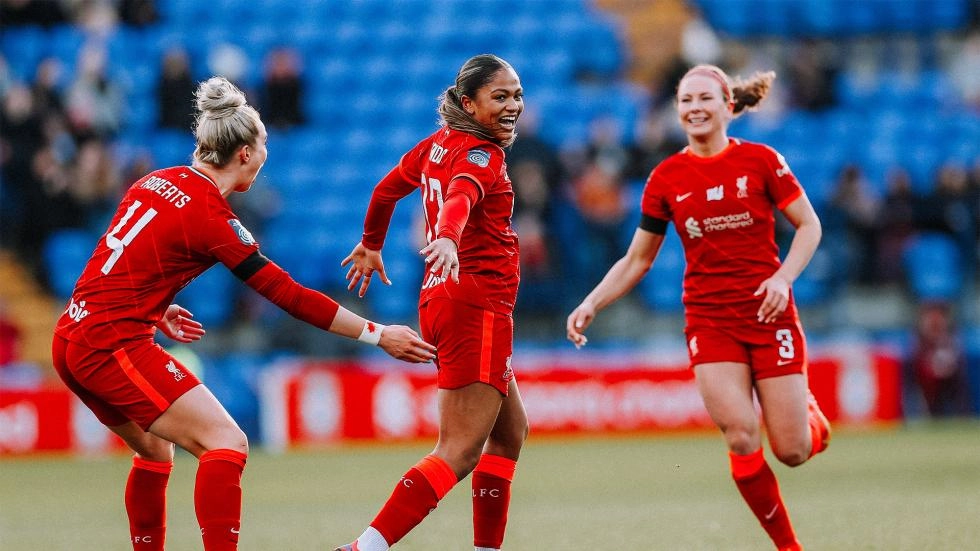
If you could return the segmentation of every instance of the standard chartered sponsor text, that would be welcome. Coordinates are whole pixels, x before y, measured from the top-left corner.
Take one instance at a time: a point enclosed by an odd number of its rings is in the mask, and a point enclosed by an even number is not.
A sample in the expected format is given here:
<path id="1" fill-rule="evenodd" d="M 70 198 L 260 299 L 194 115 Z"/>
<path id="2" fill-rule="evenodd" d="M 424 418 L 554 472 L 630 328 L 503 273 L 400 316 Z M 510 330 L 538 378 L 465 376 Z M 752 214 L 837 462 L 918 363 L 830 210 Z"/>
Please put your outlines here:
<path id="1" fill-rule="evenodd" d="M 753 225 L 754 221 L 749 210 L 741 213 L 710 217 L 703 219 L 703 231 L 708 232 L 742 228 Z"/>

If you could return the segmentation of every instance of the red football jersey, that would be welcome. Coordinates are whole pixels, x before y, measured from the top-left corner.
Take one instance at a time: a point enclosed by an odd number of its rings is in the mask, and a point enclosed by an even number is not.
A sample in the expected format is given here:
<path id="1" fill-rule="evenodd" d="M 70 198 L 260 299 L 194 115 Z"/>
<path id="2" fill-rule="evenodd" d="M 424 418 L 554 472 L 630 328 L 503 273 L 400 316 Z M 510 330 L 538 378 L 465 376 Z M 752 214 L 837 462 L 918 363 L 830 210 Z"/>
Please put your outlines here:
<path id="1" fill-rule="evenodd" d="M 463 178 L 473 183 L 478 191 L 478 200 L 473 204 L 459 243 L 459 284 L 430 273 L 428 265 L 423 278 L 420 304 L 434 297 L 448 297 L 475 305 L 481 308 L 509 314 L 513 312 L 519 281 L 519 249 L 518 238 L 511 225 L 514 201 L 513 186 L 507 174 L 504 152 L 499 146 L 467 133 L 443 127 L 402 156 L 399 167 L 402 177 L 420 187 L 422 191 L 427 242 L 434 240 L 440 210 L 443 204 L 444 194 L 453 180 Z"/>
<path id="2" fill-rule="evenodd" d="M 686 266 L 683 300 L 688 320 L 695 319 L 718 325 L 738 325 L 750 320 L 755 323 L 763 297 L 752 296 L 760 284 L 780 267 L 775 235 L 774 207 L 781 210 L 803 194 L 803 189 L 781 155 L 767 146 L 731 138 L 729 145 L 723 152 L 709 158 L 697 157 L 685 149 L 661 162 L 649 176 L 643 193 L 642 212 L 644 216 L 673 222 L 685 250 Z M 792 298 L 784 315 L 796 317 Z"/>
<path id="3" fill-rule="evenodd" d="M 237 218 L 215 184 L 207 176 L 191 167 L 180 166 L 154 171 L 131 186 L 78 280 L 65 312 L 58 321 L 55 333 L 72 341 L 97 349 L 116 349 L 122 342 L 152 337 L 155 324 L 160 320 L 176 294 L 192 280 L 219 261 L 232 269 L 258 249 L 258 245 Z"/>

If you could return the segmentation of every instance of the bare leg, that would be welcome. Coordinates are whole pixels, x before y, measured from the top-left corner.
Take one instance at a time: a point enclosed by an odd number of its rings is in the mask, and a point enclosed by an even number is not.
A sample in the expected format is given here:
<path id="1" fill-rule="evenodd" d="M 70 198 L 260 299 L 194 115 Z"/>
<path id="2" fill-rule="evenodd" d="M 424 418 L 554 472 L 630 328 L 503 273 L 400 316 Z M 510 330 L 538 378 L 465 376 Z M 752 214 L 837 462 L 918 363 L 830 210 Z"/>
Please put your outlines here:
<path id="1" fill-rule="evenodd" d="M 812 442 L 808 420 L 806 386 L 806 378 L 802 373 L 759 380 L 756 384 L 767 431 L 767 435 L 773 454 L 783 463 L 790 466 L 800 465 L 810 457 Z"/>
<path id="2" fill-rule="evenodd" d="M 795 549 L 798 544 L 791 522 L 780 493 L 778 483 L 764 456 L 761 444 L 761 431 L 759 417 L 755 409 L 753 399 L 753 383 L 749 365 L 729 361 L 695 366 L 695 371 L 702 397 L 709 414 L 722 431 L 729 448 L 729 457 L 732 476 L 741 495 L 777 548 L 782 549 Z"/>

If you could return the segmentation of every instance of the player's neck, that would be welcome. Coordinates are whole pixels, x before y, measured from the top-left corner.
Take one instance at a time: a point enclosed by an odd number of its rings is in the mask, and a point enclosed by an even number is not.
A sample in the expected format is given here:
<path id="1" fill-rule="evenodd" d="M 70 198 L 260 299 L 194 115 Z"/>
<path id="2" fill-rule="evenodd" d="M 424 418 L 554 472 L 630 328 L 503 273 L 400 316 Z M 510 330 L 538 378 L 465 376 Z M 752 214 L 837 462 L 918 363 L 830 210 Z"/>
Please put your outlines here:
<path id="1" fill-rule="evenodd" d="M 711 157 L 717 155 L 722 152 L 728 147 L 729 143 L 727 135 L 723 132 L 718 132 L 707 136 L 689 137 L 689 147 L 692 154 L 698 157 Z"/>
<path id="2" fill-rule="evenodd" d="M 209 181 L 217 187 L 222 196 L 227 198 L 237 187 L 237 180 L 236 176 L 225 170 L 196 162 L 191 166 L 206 177 Z"/>

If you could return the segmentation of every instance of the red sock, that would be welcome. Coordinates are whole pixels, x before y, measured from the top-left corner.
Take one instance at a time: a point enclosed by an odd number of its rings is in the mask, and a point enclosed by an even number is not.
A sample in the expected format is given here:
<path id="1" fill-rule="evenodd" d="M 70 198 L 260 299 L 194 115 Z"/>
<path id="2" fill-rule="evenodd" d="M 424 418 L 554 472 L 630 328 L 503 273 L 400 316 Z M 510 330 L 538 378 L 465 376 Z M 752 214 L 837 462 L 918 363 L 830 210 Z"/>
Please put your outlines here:
<path id="1" fill-rule="evenodd" d="M 732 475 L 741 494 L 748 505 L 777 547 L 781 548 L 798 545 L 794 531 L 780 494 L 777 480 L 764 458 L 762 447 L 750 454 L 742 456 L 729 452 Z"/>
<path id="2" fill-rule="evenodd" d="M 507 522 L 511 490 L 511 485 L 516 467 L 516 462 L 510 459 L 495 455 L 483 454 L 472 475 L 472 491 L 474 538 L 474 546 L 495 549 L 501 549 Z"/>
<path id="3" fill-rule="evenodd" d="M 423 520 L 430 511 L 436 508 L 438 503 L 458 481 L 457 476 L 445 461 L 434 455 L 427 455 L 405 473 L 387 501 L 370 525 L 382 534 L 389 545 L 393 545 Z"/>
<path id="4" fill-rule="evenodd" d="M 247 456 L 240 452 L 228 449 L 215 449 L 200 455 L 194 494 L 195 509 L 201 530 L 205 551 L 236 551 L 238 542 L 242 505 L 241 479 Z"/>
<path id="5" fill-rule="evenodd" d="M 152 461 L 136 456 L 133 460 L 133 465 L 128 478 L 125 493 L 125 504 L 129 520 L 131 539 L 135 551 L 164 551 L 166 524 L 166 490 L 173 463 Z"/>

